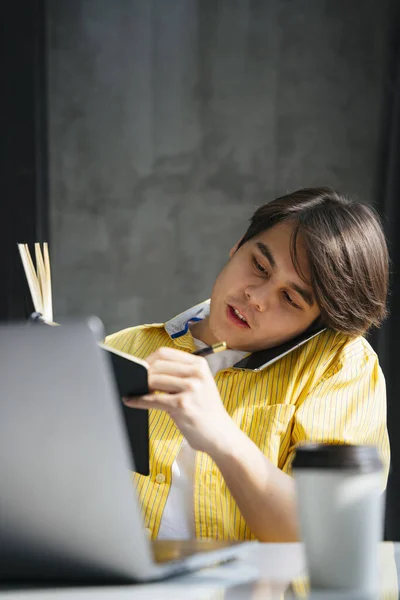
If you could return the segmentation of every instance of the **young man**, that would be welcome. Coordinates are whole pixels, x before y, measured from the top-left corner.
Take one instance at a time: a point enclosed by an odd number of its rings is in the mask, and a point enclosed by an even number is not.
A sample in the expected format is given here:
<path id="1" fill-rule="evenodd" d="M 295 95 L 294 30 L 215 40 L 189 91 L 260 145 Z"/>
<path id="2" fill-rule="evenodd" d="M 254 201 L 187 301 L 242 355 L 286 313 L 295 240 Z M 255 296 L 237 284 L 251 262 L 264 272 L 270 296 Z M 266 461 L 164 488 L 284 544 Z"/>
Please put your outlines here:
<path id="1" fill-rule="evenodd" d="M 150 477 L 134 476 L 146 524 L 153 538 L 177 538 L 258 539 L 262 541 L 292 541 L 298 539 L 294 481 L 289 475 L 296 444 L 306 441 L 334 443 L 369 444 L 378 446 L 387 473 L 389 461 L 385 384 L 376 355 L 363 336 L 371 326 L 378 326 L 385 316 L 388 279 L 388 252 L 379 221 L 371 207 L 349 201 L 328 188 L 301 190 L 270 202 L 257 210 L 245 235 L 230 252 L 230 259 L 215 282 L 210 302 L 204 302 L 164 324 L 145 325 L 124 330 L 106 339 L 109 345 L 148 360 L 150 394 L 144 397 L 125 399 L 127 406 L 150 409 Z M 196 348 L 225 340 L 230 350 L 204 358 L 191 355 Z"/>

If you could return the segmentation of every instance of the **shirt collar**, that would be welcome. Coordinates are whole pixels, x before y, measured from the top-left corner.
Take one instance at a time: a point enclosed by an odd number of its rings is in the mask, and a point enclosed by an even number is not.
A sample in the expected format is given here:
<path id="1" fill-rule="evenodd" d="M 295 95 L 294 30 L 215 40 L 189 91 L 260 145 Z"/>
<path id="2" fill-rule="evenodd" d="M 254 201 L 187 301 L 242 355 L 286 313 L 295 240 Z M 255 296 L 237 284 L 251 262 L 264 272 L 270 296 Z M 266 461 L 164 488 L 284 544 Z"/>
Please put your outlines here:
<path id="1" fill-rule="evenodd" d="M 203 302 L 188 309 L 165 323 L 165 329 L 172 339 L 178 338 L 184 335 L 188 332 L 189 324 L 192 322 L 197 322 L 202 320 L 209 315 L 210 309 L 210 299 Z"/>
<path id="2" fill-rule="evenodd" d="M 235 368 L 256 371 L 261 371 L 284 356 L 298 348 L 316 336 L 323 332 L 326 328 L 318 324 L 314 324 L 304 332 L 295 338 L 278 346 L 249 354 L 233 366 Z M 210 300 L 207 300 L 188 309 L 165 323 L 165 329 L 172 339 L 176 339 L 188 333 L 190 323 L 200 321 L 209 315 L 210 311 Z"/>

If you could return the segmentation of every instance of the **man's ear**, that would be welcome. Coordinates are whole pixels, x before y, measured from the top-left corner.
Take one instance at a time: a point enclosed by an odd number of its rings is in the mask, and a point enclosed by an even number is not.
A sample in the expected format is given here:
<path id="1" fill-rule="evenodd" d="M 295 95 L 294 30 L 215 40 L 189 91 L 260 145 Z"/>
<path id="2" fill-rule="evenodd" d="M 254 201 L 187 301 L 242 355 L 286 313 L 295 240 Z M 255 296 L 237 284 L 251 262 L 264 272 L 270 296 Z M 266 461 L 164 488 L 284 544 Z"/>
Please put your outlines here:
<path id="1" fill-rule="evenodd" d="M 229 254 L 229 256 L 231 259 L 236 252 L 237 251 L 241 241 L 241 238 L 230 251 Z"/>

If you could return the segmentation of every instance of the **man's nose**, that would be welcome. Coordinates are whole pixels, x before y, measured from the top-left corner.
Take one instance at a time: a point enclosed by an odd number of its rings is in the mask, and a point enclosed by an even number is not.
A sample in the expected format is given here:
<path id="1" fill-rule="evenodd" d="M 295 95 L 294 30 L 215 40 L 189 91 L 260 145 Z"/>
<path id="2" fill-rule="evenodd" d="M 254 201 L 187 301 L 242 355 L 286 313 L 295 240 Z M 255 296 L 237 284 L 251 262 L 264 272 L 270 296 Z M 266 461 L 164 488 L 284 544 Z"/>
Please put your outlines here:
<path id="1" fill-rule="evenodd" d="M 269 303 L 269 296 L 268 292 L 265 288 L 265 286 L 248 286 L 245 291 L 245 295 L 248 302 L 253 307 L 260 312 L 264 312 L 267 310 Z"/>

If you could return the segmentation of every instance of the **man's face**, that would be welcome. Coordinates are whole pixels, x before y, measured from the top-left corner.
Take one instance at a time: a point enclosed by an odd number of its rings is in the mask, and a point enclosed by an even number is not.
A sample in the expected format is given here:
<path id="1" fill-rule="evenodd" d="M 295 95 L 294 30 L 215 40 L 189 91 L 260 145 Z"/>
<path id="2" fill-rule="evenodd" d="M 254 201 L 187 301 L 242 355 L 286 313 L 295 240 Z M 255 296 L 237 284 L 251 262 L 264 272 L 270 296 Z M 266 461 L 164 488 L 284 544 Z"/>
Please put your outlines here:
<path id="1" fill-rule="evenodd" d="M 211 307 L 208 325 L 211 338 L 217 341 L 225 341 L 230 348 L 248 351 L 254 351 L 276 346 L 302 333 L 319 316 L 320 312 L 313 295 L 311 286 L 300 277 L 293 264 L 290 253 L 290 242 L 294 224 L 284 221 L 247 242 L 240 248 L 231 250 L 229 261 L 217 278 L 211 295 Z M 300 271 L 309 283 L 309 267 L 300 234 L 297 239 L 297 253 Z"/>

